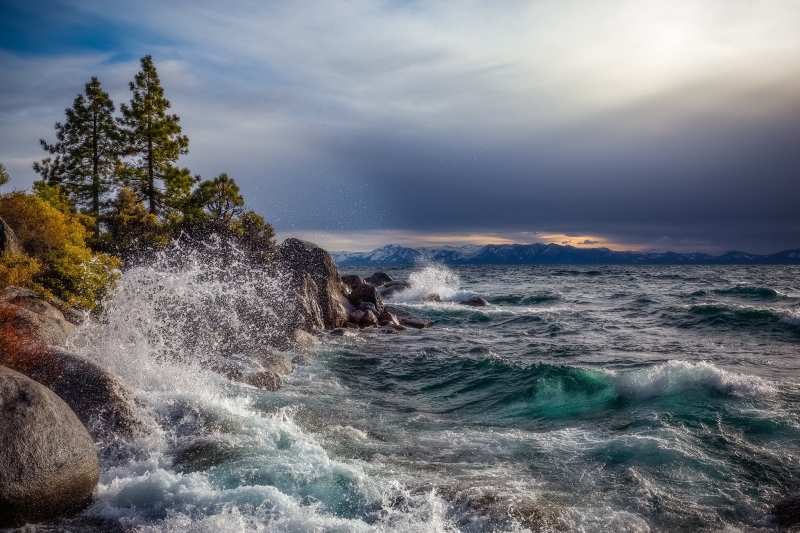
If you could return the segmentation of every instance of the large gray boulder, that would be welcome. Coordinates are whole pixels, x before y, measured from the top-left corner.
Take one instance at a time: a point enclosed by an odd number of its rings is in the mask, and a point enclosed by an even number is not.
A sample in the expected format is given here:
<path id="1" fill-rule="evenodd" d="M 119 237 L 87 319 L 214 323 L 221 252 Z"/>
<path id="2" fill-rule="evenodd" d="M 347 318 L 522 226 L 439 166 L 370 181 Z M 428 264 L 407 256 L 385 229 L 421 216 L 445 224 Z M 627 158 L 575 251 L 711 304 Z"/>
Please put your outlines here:
<path id="1" fill-rule="evenodd" d="M 0 254 L 4 253 L 17 254 L 23 253 L 22 247 L 18 239 L 12 229 L 0 217 Z"/>
<path id="2" fill-rule="evenodd" d="M 10 527 L 50 520 L 79 511 L 90 502 L 94 488 L 99 480 L 99 461 L 91 437 L 68 405 L 49 389 L 27 377 L 4 367 L 0 367 L 0 527 Z"/>
<path id="3" fill-rule="evenodd" d="M 53 370 L 44 369 L 42 380 L 50 378 L 48 382 L 38 380 L 37 371 L 31 372 L 30 377 L 44 384 L 66 402 L 95 439 L 105 438 L 110 433 L 123 437 L 131 437 L 143 429 L 145 424 L 139 415 L 134 395 L 121 381 L 118 377 L 87 358 L 58 348 L 52 348 L 52 360 L 55 366 Z"/>
<path id="4" fill-rule="evenodd" d="M 36 293 L 27 289 L 13 286 L 9 286 L 0 293 L 0 302 L 10 305 L 15 313 L 11 323 L 20 332 L 30 334 L 46 344 L 63 346 L 69 335 L 77 328 L 74 324 L 65 319 L 64 314 L 54 306 L 44 300 Z"/>
<path id="5" fill-rule="evenodd" d="M 323 327 L 329 329 L 339 327 L 345 323 L 347 318 L 346 311 L 339 301 L 342 294 L 342 281 L 334 260 L 328 252 L 312 243 L 294 238 L 288 238 L 278 248 L 278 252 L 283 268 L 293 274 L 294 283 L 301 282 L 307 272 L 316 284 L 317 300 L 322 316 Z"/>

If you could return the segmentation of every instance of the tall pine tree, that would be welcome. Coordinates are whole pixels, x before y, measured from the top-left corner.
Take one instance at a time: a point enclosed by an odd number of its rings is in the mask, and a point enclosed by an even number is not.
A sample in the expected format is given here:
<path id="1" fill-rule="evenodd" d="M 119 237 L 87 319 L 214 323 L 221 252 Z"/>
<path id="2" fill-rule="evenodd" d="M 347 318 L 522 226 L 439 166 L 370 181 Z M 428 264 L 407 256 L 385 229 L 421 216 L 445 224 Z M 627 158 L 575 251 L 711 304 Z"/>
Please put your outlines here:
<path id="1" fill-rule="evenodd" d="M 123 172 L 124 182 L 139 194 L 141 199 L 147 200 L 149 214 L 164 215 L 164 210 L 188 196 L 191 188 L 196 181 L 186 169 L 179 170 L 173 165 L 181 155 L 188 153 L 188 137 L 181 134 L 178 115 L 167 115 L 170 103 L 165 97 L 151 55 L 141 58 L 141 70 L 130 84 L 130 89 L 133 95 L 129 106 L 124 104 L 120 106 L 122 117 L 118 119 L 124 139 L 125 153 L 131 159 L 125 163 Z"/>
<path id="2" fill-rule="evenodd" d="M 75 203 L 95 216 L 99 216 L 103 200 L 113 186 L 118 160 L 117 152 L 119 133 L 113 114 L 115 110 L 114 105 L 108 94 L 102 90 L 98 77 L 93 77 L 85 86 L 85 95 L 78 95 L 71 108 L 65 109 L 66 121 L 55 125 L 57 142 L 52 145 L 40 139 L 41 146 L 55 156 L 33 164 L 33 169 L 42 176 L 48 185 L 60 185 Z"/>

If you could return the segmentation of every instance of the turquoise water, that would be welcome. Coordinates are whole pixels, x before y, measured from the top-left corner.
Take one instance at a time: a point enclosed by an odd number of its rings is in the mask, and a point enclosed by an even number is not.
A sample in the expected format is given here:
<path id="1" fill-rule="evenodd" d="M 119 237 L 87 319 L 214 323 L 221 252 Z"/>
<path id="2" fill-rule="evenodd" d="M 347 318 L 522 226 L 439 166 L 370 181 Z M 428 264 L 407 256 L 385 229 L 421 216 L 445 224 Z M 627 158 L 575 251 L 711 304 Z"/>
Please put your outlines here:
<path id="1" fill-rule="evenodd" d="M 252 273 L 209 283 L 207 264 L 181 269 L 137 269 L 127 275 L 102 324 L 85 327 L 72 345 L 119 374 L 136 393 L 149 430 L 138 437 L 98 443 L 103 454 L 103 473 L 93 506 L 84 513 L 84 528 L 120 526 L 139 531 L 753 531 L 776 529 L 767 509 L 779 499 L 800 490 L 800 267 L 425 267 L 384 269 L 393 277 L 411 279 L 412 289 L 395 297 L 394 304 L 436 321 L 434 328 L 388 335 L 366 330 L 355 337 L 327 337 L 309 349 L 279 392 L 268 392 L 225 380 L 199 363 L 223 355 L 245 364 L 269 333 L 270 300 L 280 299 L 281 281 Z M 468 308 L 455 303 L 476 294 L 490 301 L 488 308 Z M 422 303 L 421 298 L 434 290 L 445 299 L 440 303 Z M 372 274 L 373 268 L 342 273 Z"/>

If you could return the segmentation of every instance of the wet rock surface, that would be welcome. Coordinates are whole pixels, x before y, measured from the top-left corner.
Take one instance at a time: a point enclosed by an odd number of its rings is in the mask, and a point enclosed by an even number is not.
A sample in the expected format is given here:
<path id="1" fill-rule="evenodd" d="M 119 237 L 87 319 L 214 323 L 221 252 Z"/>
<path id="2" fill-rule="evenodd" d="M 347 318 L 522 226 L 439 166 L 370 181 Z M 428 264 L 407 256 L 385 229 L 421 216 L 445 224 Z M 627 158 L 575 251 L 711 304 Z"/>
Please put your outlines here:
<path id="1" fill-rule="evenodd" d="M 0 528 L 50 520 L 79 511 L 90 502 L 93 490 L 99 479 L 99 463 L 92 439 L 78 418 L 65 402 L 44 386 L 23 375 L 0 366 Z"/>
<path id="2" fill-rule="evenodd" d="M 54 306 L 44 300 L 36 293 L 27 289 L 13 286 L 9 286 L 0 293 L 0 302 L 9 305 L 14 312 L 11 323 L 18 331 L 30 334 L 49 345 L 63 346 L 71 333 L 75 330 L 76 326 L 65 318 L 64 314 Z"/>
<path id="3" fill-rule="evenodd" d="M 424 318 L 420 317 L 396 307 L 385 305 L 385 310 L 394 315 L 400 322 L 404 326 L 417 329 L 429 328 L 433 326 L 434 322 Z"/>
<path id="4" fill-rule="evenodd" d="M 339 301 L 342 294 L 342 279 L 330 253 L 310 242 L 288 237 L 278 248 L 278 255 L 282 266 L 286 271 L 290 272 L 295 279 L 302 278 L 304 274 L 309 274 L 316 286 L 316 301 L 321 312 L 322 326 L 327 329 L 339 327 L 347 320 L 346 311 Z"/>
<path id="5" fill-rule="evenodd" d="M 474 296 L 466 300 L 460 301 L 459 304 L 462 305 L 476 307 L 483 307 L 489 305 L 488 301 L 480 297 Z"/>

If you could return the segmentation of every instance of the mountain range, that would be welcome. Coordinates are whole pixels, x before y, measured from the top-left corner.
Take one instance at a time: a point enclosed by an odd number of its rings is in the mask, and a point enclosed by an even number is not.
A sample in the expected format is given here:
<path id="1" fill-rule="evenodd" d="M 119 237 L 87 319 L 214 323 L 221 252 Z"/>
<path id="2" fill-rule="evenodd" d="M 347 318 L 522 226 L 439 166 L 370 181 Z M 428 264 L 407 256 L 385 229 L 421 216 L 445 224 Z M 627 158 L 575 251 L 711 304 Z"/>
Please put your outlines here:
<path id="1" fill-rule="evenodd" d="M 717 254 L 698 252 L 686 253 L 651 251 L 613 251 L 607 248 L 577 248 L 566 245 L 534 243 L 530 244 L 476 245 L 411 248 L 395 245 L 388 245 L 369 252 L 330 252 L 338 265 L 411 265 L 429 262 L 444 264 L 491 264 L 495 265 L 534 264 L 566 264 L 605 265 L 650 264 L 673 265 L 693 264 L 758 265 L 779 265 L 800 264 L 800 250 L 788 250 L 768 255 L 759 255 L 736 251 Z"/>

